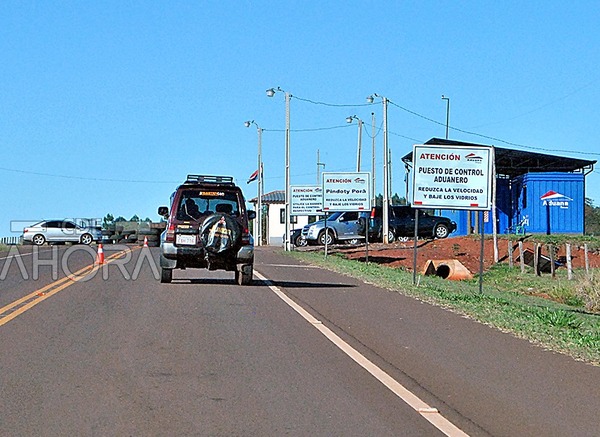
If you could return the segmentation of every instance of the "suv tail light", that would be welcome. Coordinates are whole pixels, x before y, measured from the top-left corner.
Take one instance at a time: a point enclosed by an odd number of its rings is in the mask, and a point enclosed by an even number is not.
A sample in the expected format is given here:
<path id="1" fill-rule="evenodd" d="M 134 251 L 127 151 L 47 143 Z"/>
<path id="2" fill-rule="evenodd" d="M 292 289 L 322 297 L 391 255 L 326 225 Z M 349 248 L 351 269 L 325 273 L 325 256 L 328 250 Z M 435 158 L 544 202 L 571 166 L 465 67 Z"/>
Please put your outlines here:
<path id="1" fill-rule="evenodd" d="M 377 211 L 376 207 L 372 207 L 369 221 L 368 222 L 368 231 L 371 232 L 375 231 L 377 228 Z"/>
<path id="2" fill-rule="evenodd" d="M 175 224 L 171 223 L 169 223 L 166 234 L 165 239 L 166 242 L 174 242 L 175 240 Z"/>
<path id="3" fill-rule="evenodd" d="M 241 243 L 244 245 L 249 245 L 250 243 L 250 234 L 248 228 L 243 228 L 241 239 Z"/>

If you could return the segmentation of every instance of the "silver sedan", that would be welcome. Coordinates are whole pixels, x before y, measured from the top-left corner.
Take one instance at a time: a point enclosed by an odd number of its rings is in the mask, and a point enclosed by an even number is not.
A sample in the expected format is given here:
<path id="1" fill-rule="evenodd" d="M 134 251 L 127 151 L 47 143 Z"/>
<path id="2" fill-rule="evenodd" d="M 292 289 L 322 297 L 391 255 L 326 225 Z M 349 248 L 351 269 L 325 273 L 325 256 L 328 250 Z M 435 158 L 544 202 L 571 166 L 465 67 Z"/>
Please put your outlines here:
<path id="1" fill-rule="evenodd" d="M 47 242 L 50 243 L 62 243 L 66 242 L 79 243 L 88 245 L 95 241 L 100 241 L 102 237 L 100 228 L 92 227 L 83 227 L 70 220 L 45 220 L 28 227 L 24 228 L 23 235 L 23 242 L 30 243 L 40 246 Z"/>

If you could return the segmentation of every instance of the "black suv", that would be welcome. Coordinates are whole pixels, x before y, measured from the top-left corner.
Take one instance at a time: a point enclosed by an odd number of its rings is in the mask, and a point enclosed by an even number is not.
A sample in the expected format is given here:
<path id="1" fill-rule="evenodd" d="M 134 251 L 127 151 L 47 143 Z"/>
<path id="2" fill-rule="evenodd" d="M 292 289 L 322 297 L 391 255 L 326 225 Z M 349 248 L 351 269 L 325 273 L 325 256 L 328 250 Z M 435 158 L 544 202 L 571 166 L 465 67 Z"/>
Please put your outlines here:
<path id="1" fill-rule="evenodd" d="M 411 206 L 403 205 L 390 206 L 388 219 L 389 223 L 388 228 L 388 241 L 392 242 L 396 240 L 405 241 L 414 236 L 415 226 L 415 210 Z M 418 236 L 430 238 L 445 238 L 451 233 L 455 231 L 457 226 L 455 222 L 446 217 L 433 215 L 421 209 L 418 209 Z M 383 233 L 383 222 L 382 218 L 383 208 L 379 206 L 373 208 L 368 219 L 369 227 L 369 241 L 382 241 Z M 368 218 L 362 217 L 359 220 L 358 233 L 365 236 L 365 224 Z"/>
<path id="2" fill-rule="evenodd" d="M 233 177 L 225 176 L 188 175 L 186 181 L 175 190 L 171 197 L 170 212 L 167 206 L 160 206 L 157 212 L 168 220 L 165 231 L 161 234 L 160 251 L 161 282 L 168 283 L 172 282 L 173 269 L 198 268 L 206 268 L 210 270 L 218 270 L 235 271 L 235 281 L 240 285 L 251 284 L 253 275 L 254 249 L 253 239 L 248 228 L 248 222 L 256 217 L 255 211 L 245 209 L 245 201 L 241 189 L 233 183 Z"/>

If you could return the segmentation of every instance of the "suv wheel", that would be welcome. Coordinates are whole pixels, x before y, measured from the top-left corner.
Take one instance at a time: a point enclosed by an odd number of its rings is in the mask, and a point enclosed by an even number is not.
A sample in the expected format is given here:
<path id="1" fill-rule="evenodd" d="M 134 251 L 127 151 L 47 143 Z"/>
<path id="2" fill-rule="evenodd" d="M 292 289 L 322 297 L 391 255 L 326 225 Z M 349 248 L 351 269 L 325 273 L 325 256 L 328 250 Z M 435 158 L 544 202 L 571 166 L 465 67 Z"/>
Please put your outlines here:
<path id="1" fill-rule="evenodd" d="M 399 236 L 397 240 L 400 242 L 404 242 L 403 243 L 407 242 L 412 238 L 405 236 L 401 236 L 400 238 Z"/>
<path id="2" fill-rule="evenodd" d="M 329 231 L 327 232 L 323 231 L 319 234 L 318 241 L 320 245 L 325 245 L 327 242 L 327 245 L 331 245 L 334 241 L 334 239 L 333 234 Z"/>
<path id="3" fill-rule="evenodd" d="M 160 282 L 163 283 L 171 283 L 172 281 L 173 270 L 171 269 L 162 268 L 161 271 L 161 278 Z"/>
<path id="4" fill-rule="evenodd" d="M 253 277 L 253 266 L 251 265 L 249 269 L 249 272 L 247 271 L 248 267 L 244 266 L 245 267 L 235 271 L 235 282 L 239 285 L 249 285 L 252 283 Z"/>
<path id="5" fill-rule="evenodd" d="M 439 224 L 435 229 L 435 237 L 440 238 L 445 238 L 449 235 L 449 231 L 448 227 L 444 224 Z"/>
<path id="6" fill-rule="evenodd" d="M 388 243 L 393 243 L 396 239 L 395 235 L 392 229 L 389 229 L 388 232 Z"/>
<path id="7" fill-rule="evenodd" d="M 237 222 L 229 215 L 216 213 L 210 216 L 203 222 L 200 233 L 203 244 L 208 252 L 219 253 L 234 247 L 238 242 L 241 236 L 241 231 Z M 220 229 L 224 230 L 224 233 L 219 232 Z M 226 239 L 223 235 L 227 235 Z"/>
<path id="8" fill-rule="evenodd" d="M 293 243 L 298 247 L 303 247 L 307 246 L 308 243 L 306 239 L 300 235 L 300 236 L 297 237 L 295 242 Z"/>

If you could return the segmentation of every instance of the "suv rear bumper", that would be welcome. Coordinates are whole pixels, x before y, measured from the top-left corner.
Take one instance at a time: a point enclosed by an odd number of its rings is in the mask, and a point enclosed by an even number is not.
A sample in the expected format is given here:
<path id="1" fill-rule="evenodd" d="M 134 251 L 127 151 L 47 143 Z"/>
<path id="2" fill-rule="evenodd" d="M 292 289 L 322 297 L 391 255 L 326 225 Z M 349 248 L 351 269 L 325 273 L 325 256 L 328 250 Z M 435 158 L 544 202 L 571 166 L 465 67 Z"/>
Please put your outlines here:
<path id="1" fill-rule="evenodd" d="M 161 246 L 160 267 L 168 269 L 174 269 L 182 266 L 197 267 L 207 267 L 208 263 L 207 254 L 204 248 L 193 247 L 177 246 L 173 243 L 162 241 Z M 253 264 L 254 260 L 254 245 L 245 245 L 238 248 L 235 259 L 236 264 Z M 215 258 L 218 259 L 217 255 Z"/>

